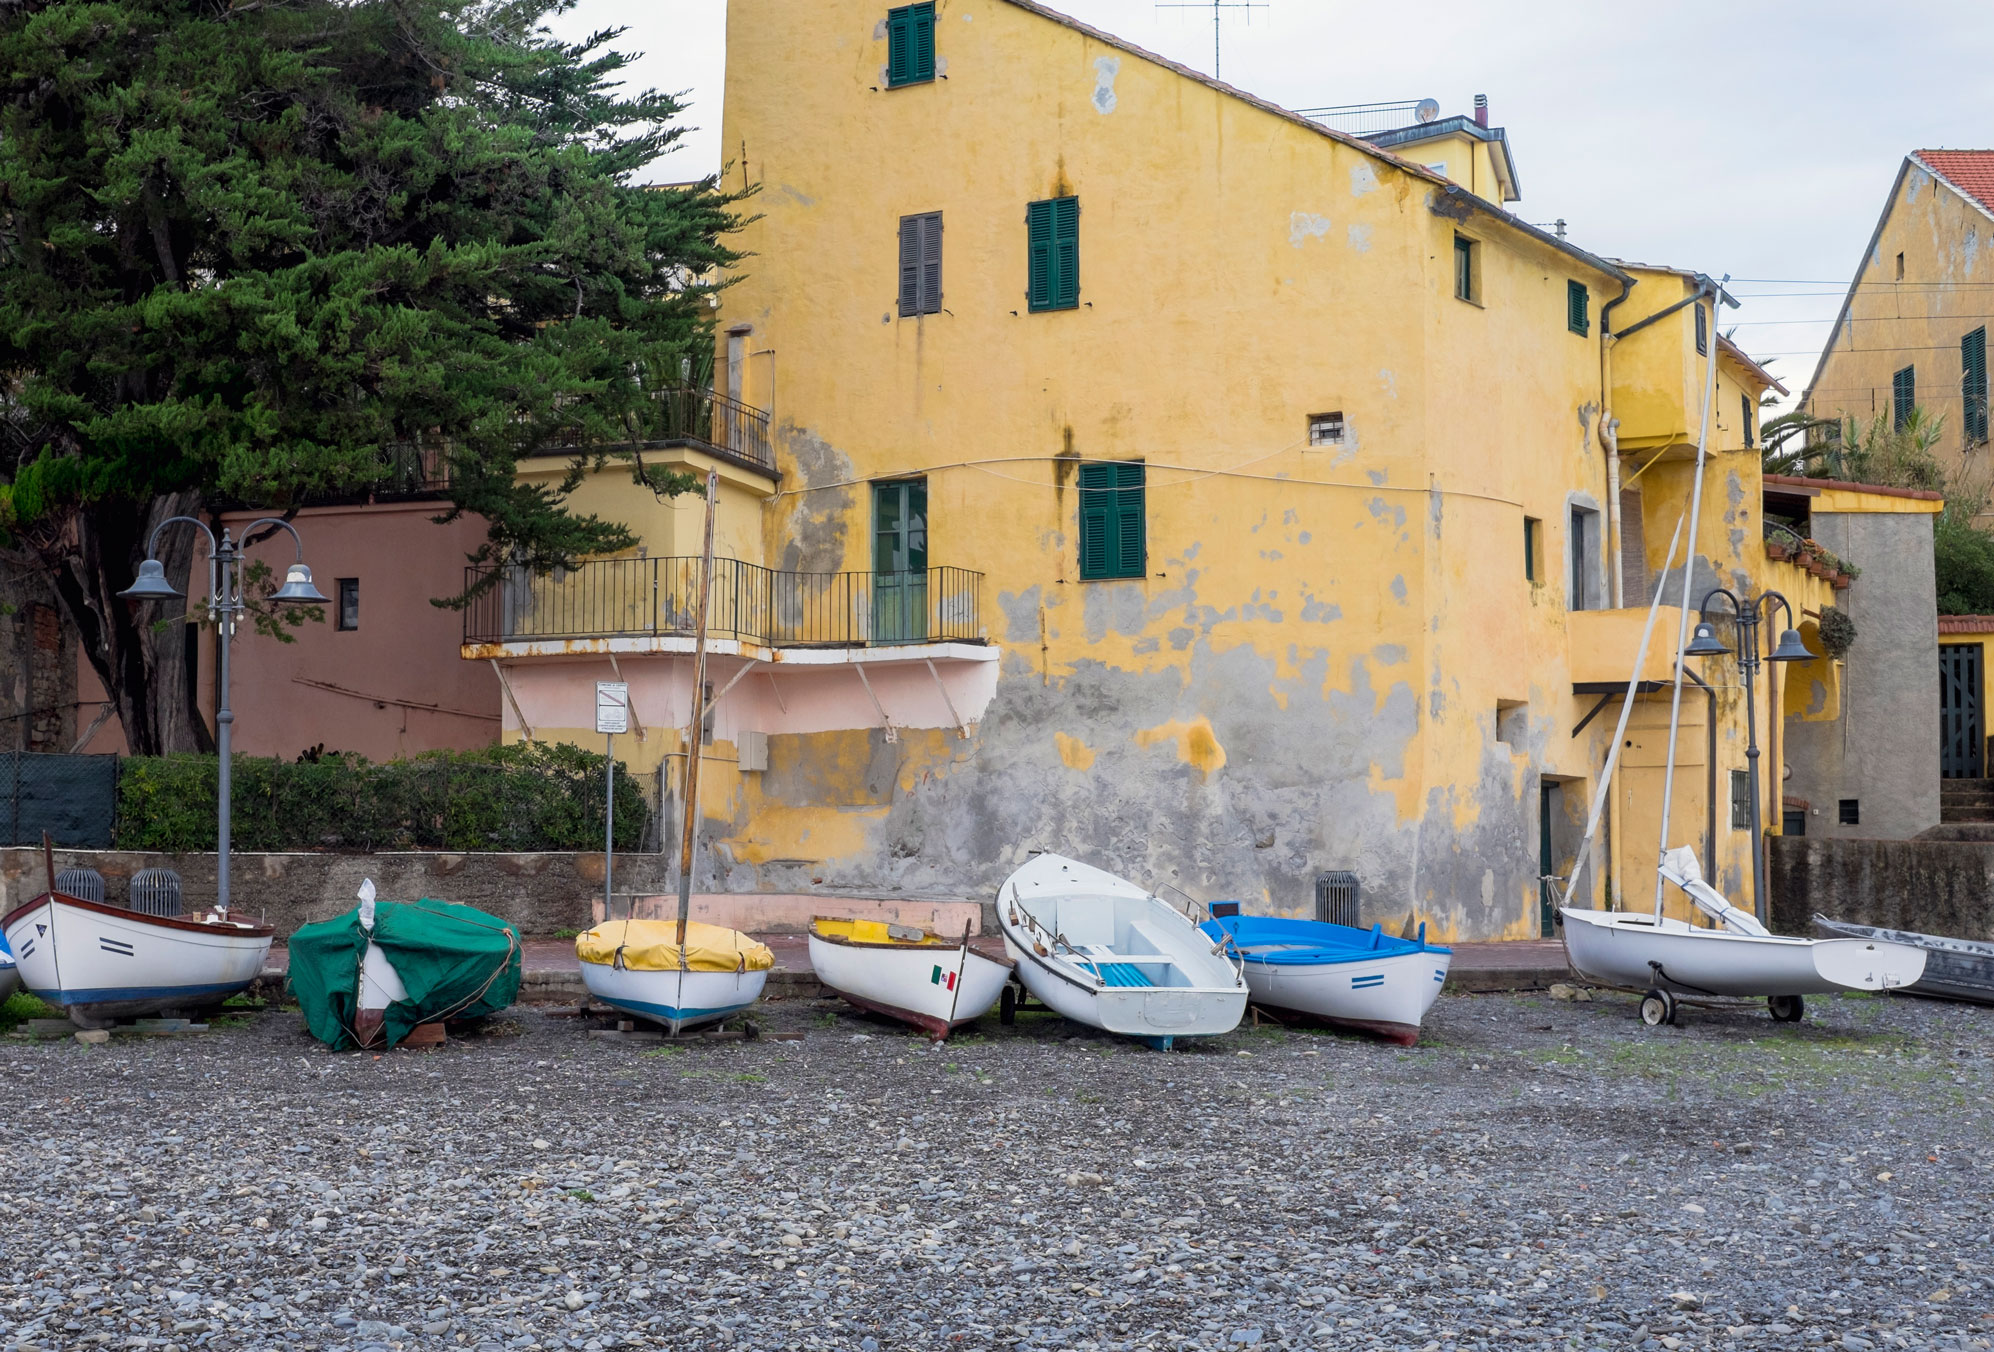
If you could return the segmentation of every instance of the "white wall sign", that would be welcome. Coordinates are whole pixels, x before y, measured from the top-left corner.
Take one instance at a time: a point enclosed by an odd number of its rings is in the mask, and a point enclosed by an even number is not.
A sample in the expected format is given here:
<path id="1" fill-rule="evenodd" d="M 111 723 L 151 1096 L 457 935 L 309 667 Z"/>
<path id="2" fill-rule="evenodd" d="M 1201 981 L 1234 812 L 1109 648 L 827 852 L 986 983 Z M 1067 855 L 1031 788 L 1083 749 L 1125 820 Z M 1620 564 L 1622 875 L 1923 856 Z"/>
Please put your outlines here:
<path id="1" fill-rule="evenodd" d="M 627 682 L 597 682 L 596 687 L 596 732 L 607 734 L 621 734 L 629 731 L 629 696 Z"/>

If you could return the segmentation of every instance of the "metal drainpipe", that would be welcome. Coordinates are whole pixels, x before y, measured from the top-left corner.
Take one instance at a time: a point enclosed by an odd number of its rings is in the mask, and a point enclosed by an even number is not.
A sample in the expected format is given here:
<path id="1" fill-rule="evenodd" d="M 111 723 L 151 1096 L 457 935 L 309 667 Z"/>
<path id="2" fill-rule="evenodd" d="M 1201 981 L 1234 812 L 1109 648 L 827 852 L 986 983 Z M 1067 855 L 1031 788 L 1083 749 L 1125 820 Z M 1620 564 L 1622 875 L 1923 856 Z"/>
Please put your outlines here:
<path id="1" fill-rule="evenodd" d="M 1609 325 L 1611 312 L 1628 298 L 1634 281 L 1623 280 L 1619 295 L 1602 306 L 1600 314 L 1601 356 L 1599 429 L 1607 466 L 1608 547 L 1611 555 L 1612 602 L 1615 609 L 1624 608 L 1624 596 L 1617 436 L 1618 420 L 1611 413 L 1612 379 L 1612 349 L 1616 340 Z M 1618 801 L 1620 789 L 1620 759 L 1613 758 L 1612 785 L 1607 804 L 1607 829 L 1608 857 L 1606 875 L 1616 906 L 1624 897 L 1621 873 L 1622 835 Z"/>

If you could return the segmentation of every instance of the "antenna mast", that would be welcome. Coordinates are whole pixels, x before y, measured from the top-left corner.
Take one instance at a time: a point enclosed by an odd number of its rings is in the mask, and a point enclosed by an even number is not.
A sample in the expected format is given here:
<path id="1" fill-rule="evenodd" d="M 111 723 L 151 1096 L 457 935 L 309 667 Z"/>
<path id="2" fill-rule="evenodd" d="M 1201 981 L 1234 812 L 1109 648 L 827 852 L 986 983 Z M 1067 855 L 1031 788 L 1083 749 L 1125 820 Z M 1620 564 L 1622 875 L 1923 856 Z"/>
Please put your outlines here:
<path id="1" fill-rule="evenodd" d="M 1265 9 L 1271 7 L 1262 0 L 1208 0 L 1184 0 L 1178 3 L 1158 3 L 1156 8 L 1199 9 L 1211 9 L 1214 27 L 1214 60 L 1213 77 L 1219 79 L 1220 71 L 1221 41 L 1223 12 L 1227 10 L 1238 10 L 1247 11 L 1247 19 L 1250 24 L 1250 11 L 1254 9 Z"/>

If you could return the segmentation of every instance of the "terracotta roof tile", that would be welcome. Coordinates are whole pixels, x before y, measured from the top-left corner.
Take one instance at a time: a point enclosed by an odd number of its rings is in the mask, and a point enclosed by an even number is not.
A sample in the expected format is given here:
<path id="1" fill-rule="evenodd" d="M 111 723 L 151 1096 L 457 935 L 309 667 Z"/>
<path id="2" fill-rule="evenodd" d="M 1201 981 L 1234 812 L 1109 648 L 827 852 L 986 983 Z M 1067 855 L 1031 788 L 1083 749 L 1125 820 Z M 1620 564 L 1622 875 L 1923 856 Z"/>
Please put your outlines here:
<path id="1" fill-rule="evenodd" d="M 1916 158 L 1957 190 L 1970 198 L 1990 214 L 1994 214 L 1994 150 L 1920 150 L 1915 153 Z"/>
<path id="2" fill-rule="evenodd" d="M 1938 632 L 1942 634 L 1974 634 L 1994 632 L 1994 616 L 1967 616 L 1939 615 L 1938 620 Z"/>

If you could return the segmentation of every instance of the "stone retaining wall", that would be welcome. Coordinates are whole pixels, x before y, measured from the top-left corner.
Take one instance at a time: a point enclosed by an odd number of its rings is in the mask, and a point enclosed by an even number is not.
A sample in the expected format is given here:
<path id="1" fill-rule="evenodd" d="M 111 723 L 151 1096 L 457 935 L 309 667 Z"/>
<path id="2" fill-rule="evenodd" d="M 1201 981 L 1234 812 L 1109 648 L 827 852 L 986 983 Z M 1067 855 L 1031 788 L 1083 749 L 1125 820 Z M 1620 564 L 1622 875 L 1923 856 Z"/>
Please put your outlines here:
<path id="1" fill-rule="evenodd" d="M 239 853 L 232 856 L 232 906 L 237 917 L 268 919 L 282 940 L 299 927 L 352 909 L 361 881 L 371 877 L 385 899 L 428 897 L 470 905 L 514 923 L 524 935 L 544 935 L 591 926 L 602 904 L 603 858 L 599 853 L 467 853 L 393 852 L 367 855 L 322 853 Z M 874 913 L 877 907 L 929 917 L 921 923 L 946 923 L 952 933 L 963 925 L 965 904 L 948 899 L 896 898 L 889 902 L 839 893 L 820 897 L 695 894 L 694 917 L 757 928 L 801 928 L 813 909 L 832 914 Z M 125 903 L 132 874 L 147 867 L 169 867 L 180 873 L 188 909 L 212 907 L 216 893 L 216 855 L 57 849 L 55 868 L 88 867 L 105 876 L 107 902 Z M 620 914 L 626 899 L 676 893 L 675 871 L 668 855 L 634 853 L 615 857 L 615 880 Z M 0 915 L 40 894 L 47 886 L 47 871 L 39 848 L 0 848 Z"/>
<path id="2" fill-rule="evenodd" d="M 1994 940 L 1994 842 L 1934 840 L 1847 840 L 1776 836 L 1768 841 L 1773 930 L 1782 934 L 1811 934 L 1814 912 L 1855 923 L 1979 940 Z"/>

